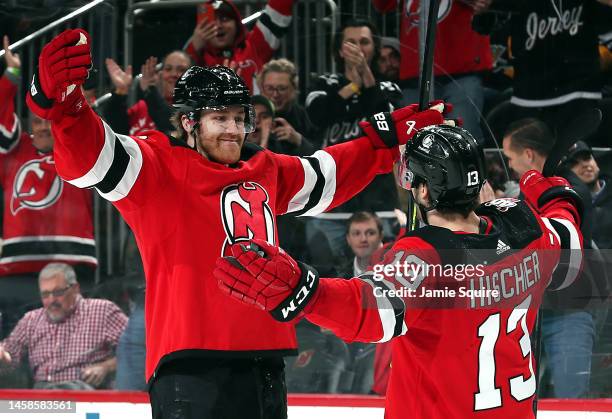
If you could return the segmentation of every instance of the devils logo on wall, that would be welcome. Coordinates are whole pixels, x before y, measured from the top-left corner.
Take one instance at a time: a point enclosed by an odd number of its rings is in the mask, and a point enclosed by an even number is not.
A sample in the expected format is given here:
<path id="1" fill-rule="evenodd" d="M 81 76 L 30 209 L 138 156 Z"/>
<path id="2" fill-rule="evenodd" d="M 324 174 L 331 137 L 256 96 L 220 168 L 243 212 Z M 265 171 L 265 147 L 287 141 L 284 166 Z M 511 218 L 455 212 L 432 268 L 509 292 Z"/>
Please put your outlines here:
<path id="1" fill-rule="evenodd" d="M 30 160 L 23 164 L 16 174 L 13 185 L 13 191 L 11 201 L 11 211 L 13 216 L 23 209 L 38 210 L 46 208 L 54 204 L 60 198 L 63 188 L 63 182 L 57 174 L 52 156 L 46 156 L 39 159 Z"/>
<path id="2" fill-rule="evenodd" d="M 236 185 L 232 185 L 224 189 L 221 195 L 221 214 L 226 235 L 222 250 L 222 255 L 227 256 L 227 250 L 228 246 L 237 242 L 254 238 L 265 240 L 271 244 L 275 243 L 274 215 L 269 205 L 269 196 L 267 192 L 260 184 L 253 182 L 246 182 Z"/>

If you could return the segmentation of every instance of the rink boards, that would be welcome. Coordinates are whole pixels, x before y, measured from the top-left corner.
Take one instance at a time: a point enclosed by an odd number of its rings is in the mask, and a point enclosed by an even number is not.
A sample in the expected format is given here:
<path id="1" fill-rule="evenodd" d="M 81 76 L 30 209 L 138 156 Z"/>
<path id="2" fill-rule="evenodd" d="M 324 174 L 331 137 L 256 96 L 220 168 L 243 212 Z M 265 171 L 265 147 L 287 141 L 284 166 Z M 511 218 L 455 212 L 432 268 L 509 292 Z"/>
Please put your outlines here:
<path id="1" fill-rule="evenodd" d="M 151 416 L 147 393 L 102 391 L 89 392 L 10 390 L 0 390 L 0 419 L 43 419 L 51 417 L 55 419 L 114 419 L 118 418 L 149 419 Z M 383 419 L 383 411 L 384 399 L 372 396 L 327 395 L 300 395 L 294 394 L 289 396 L 289 419 Z M 612 419 L 612 399 L 576 400 L 547 399 L 540 401 L 538 419 Z M 43 400 L 72 401 L 74 412 L 52 412 L 40 410 L 44 404 L 34 402 Z M 33 401 L 30 403 L 14 403 L 14 401 Z"/>

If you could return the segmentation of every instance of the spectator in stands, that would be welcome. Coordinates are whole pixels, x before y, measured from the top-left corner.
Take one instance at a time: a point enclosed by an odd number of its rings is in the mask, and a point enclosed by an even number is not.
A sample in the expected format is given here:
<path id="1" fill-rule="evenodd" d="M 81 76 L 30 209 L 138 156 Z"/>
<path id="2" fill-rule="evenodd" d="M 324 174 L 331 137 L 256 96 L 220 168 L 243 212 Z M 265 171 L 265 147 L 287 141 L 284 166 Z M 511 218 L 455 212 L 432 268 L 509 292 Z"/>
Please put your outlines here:
<path id="1" fill-rule="evenodd" d="M 145 370 L 146 349 L 145 344 L 145 315 L 144 311 L 145 289 L 145 278 L 142 260 L 136 242 L 134 234 L 130 231 L 126 240 L 123 252 L 124 270 L 124 284 L 128 291 L 130 302 L 130 311 L 127 325 L 119 340 L 116 353 L 117 361 L 117 371 L 115 381 L 115 390 L 131 390 L 146 391 Z"/>
<path id="2" fill-rule="evenodd" d="M 44 307 L 27 312 L 9 336 L 0 343 L 0 363 L 14 367 L 27 355 L 31 372 L 34 378 L 34 388 L 45 389 L 91 389 L 107 387 L 110 379 L 116 368 L 116 361 L 114 351 L 120 336 L 126 326 L 127 318 L 115 304 L 107 300 L 95 299 L 86 299 L 82 297 L 75 272 L 71 266 L 63 263 L 51 263 L 43 268 L 38 278 L 40 295 Z"/>
<path id="3" fill-rule="evenodd" d="M 128 108 L 128 95 L 133 81 L 131 65 L 124 70 L 111 58 L 107 58 L 105 64 L 114 87 L 111 98 L 105 106 L 102 115 L 112 128 L 120 133 L 134 135 L 146 130 L 157 129 L 169 135 L 173 132 L 174 128 L 170 120 L 173 113 L 172 103 L 174 88 L 178 80 L 191 64 L 191 58 L 183 51 L 177 50 L 171 52 L 164 57 L 161 64 L 161 70 L 157 70 L 157 57 L 149 57 L 141 68 L 141 76 L 138 80 L 135 103 Z"/>
<path id="4" fill-rule="evenodd" d="M 399 40 L 397 38 L 385 37 L 381 37 L 381 48 L 380 55 L 377 62 L 378 71 L 382 80 L 397 82 L 400 80 L 400 61 L 401 61 Z"/>
<path id="5" fill-rule="evenodd" d="M 341 269 L 341 276 L 348 278 L 358 276 L 368 271 L 372 264 L 372 257 L 383 245 L 383 229 L 382 222 L 377 215 L 369 212 L 362 211 L 352 214 L 347 223 L 346 240 L 353 256 Z M 374 344 L 354 342 L 347 345 L 351 356 L 350 369 L 352 373 L 353 381 L 350 386 L 351 393 L 368 393 L 372 387 L 374 376 L 374 360 L 376 348 Z"/>
<path id="6" fill-rule="evenodd" d="M 514 70 L 512 103 L 515 107 L 507 113 L 509 123 L 516 119 L 527 117 L 536 117 L 546 122 L 555 134 L 563 127 L 566 121 L 584 109 L 597 106 L 597 102 L 602 98 L 602 84 L 600 64 L 598 34 L 609 31 L 612 18 L 612 8 L 594 1 L 574 0 L 565 0 L 561 3 L 553 1 L 520 1 L 494 0 L 492 7 L 506 9 L 513 12 L 509 27 Z"/>
<path id="7" fill-rule="evenodd" d="M 54 138 L 50 128 L 50 122 L 31 114 L 32 135 L 22 130 L 21 122 L 15 113 L 14 101 L 20 82 L 21 63 L 18 55 L 8 50 L 9 40 L 4 36 L 6 70 L 0 80 L 0 184 L 3 190 L 4 208 L 3 212 L 2 253 L 0 260 L 0 308 L 4 323 L 0 329 L 2 337 L 11 329 L 24 312 L 37 302 L 37 273 L 50 261 L 61 261 L 74 265 L 86 288 L 93 286 L 95 269 L 97 265 L 93 226 L 92 194 L 90 190 L 79 189 L 61 180 L 56 172 L 53 157 Z"/>
<path id="8" fill-rule="evenodd" d="M 306 101 L 306 109 L 312 122 L 325 132 L 323 146 L 349 141 L 361 134 L 358 123 L 368 116 L 379 112 L 390 111 L 401 98 L 401 93 L 398 86 L 391 82 L 377 81 L 375 65 L 380 52 L 380 40 L 377 30 L 371 22 L 360 20 L 352 20 L 343 24 L 334 38 L 334 53 L 339 73 L 320 75 L 316 81 L 314 88 L 308 95 Z M 306 230 L 308 247 L 315 253 L 320 249 L 326 250 L 311 255 L 311 262 L 321 269 L 325 266 L 334 265 L 333 259 L 346 259 L 346 221 L 355 211 L 386 211 L 393 217 L 393 209 L 398 207 L 398 197 L 393 174 L 378 175 L 362 192 L 345 204 L 333 210 L 334 215 L 326 214 L 330 218 L 312 219 L 307 222 Z M 391 230 L 389 221 L 383 223 L 386 232 Z"/>
<path id="9" fill-rule="evenodd" d="M 612 194 L 609 183 L 609 178 L 605 175 L 601 173 L 598 165 L 593 155 L 591 148 L 584 141 L 577 141 L 570 149 L 565 163 L 574 174 L 583 182 L 587 185 L 591 193 L 593 208 L 593 224 L 592 228 L 593 240 L 600 249 L 612 249 Z"/>
<path id="10" fill-rule="evenodd" d="M 273 122 L 275 114 L 274 111 L 275 111 L 273 103 L 268 99 L 260 95 L 254 95 L 251 99 L 253 104 L 256 117 L 256 126 L 254 131 L 247 137 L 246 141 L 254 143 L 263 148 L 268 148 L 272 131 Z"/>
<path id="11" fill-rule="evenodd" d="M 506 197 L 506 190 L 509 186 L 510 180 L 501 162 L 498 154 L 491 156 L 486 156 L 485 161 L 487 172 L 487 183 L 493 190 L 495 198 L 501 198 Z"/>
<path id="12" fill-rule="evenodd" d="M 484 141 L 480 123 L 480 114 L 483 108 L 484 96 L 482 73 L 492 68 L 492 57 L 490 49 L 489 37 L 480 35 L 473 30 L 471 24 L 474 13 L 480 13 L 491 0 L 463 0 L 440 2 L 434 61 L 434 95 L 453 104 L 454 108 L 451 118 L 463 117 L 465 127 L 480 142 Z M 418 103 L 419 53 L 419 21 L 421 2 L 417 0 L 412 1 L 392 0 L 372 0 L 374 7 L 382 13 L 396 11 L 399 5 L 401 9 L 400 41 L 401 49 L 400 85 L 403 93 L 403 104 Z"/>
<path id="13" fill-rule="evenodd" d="M 589 386 L 591 367 L 591 359 L 594 340 L 594 322 L 592 313 L 586 310 L 569 310 L 567 305 L 576 303 L 579 294 L 576 288 L 593 282 L 590 272 L 585 265 L 580 280 L 555 296 L 545 295 L 544 306 L 557 308 L 553 310 L 545 310 L 542 325 L 542 336 L 544 349 L 548 360 L 547 366 L 550 370 L 554 386 L 554 397 L 563 398 L 578 398 L 586 396 Z M 503 149 L 511 169 L 515 170 L 519 176 L 532 169 L 542 171 L 546 160 L 555 142 L 552 132 L 544 122 L 533 118 L 526 118 L 513 123 L 508 127 L 503 140 Z M 581 195 L 584 205 L 581 228 L 585 250 L 591 248 L 591 226 L 593 222 L 590 193 L 582 181 L 570 171 L 562 171 L 557 174 L 567 179 L 575 190 Z M 562 306 L 557 302 L 564 302 Z"/>
<path id="14" fill-rule="evenodd" d="M 371 263 L 371 258 L 375 251 L 382 246 L 383 236 L 383 227 L 380 218 L 375 214 L 363 211 L 353 213 L 347 222 L 346 241 L 354 256 L 344 268 L 343 271 L 347 278 L 358 276 L 367 271 Z"/>
<path id="15" fill-rule="evenodd" d="M 256 116 L 256 130 L 247 137 L 247 141 L 255 143 L 276 153 L 299 156 L 312 154 L 316 149 L 309 141 L 298 133 L 282 118 L 277 118 L 275 112 L 275 107 L 272 101 L 263 95 L 254 95 L 252 98 Z"/>
<path id="16" fill-rule="evenodd" d="M 282 58 L 277 60 L 272 60 L 264 65 L 261 73 L 258 78 L 258 84 L 263 95 L 273 102 L 277 120 L 280 124 L 277 134 L 280 139 L 286 139 L 293 138 L 295 142 L 299 136 L 320 148 L 321 144 L 321 139 L 316 127 L 312 124 L 305 109 L 297 102 L 299 81 L 296 67 L 291 61 Z M 281 131 L 287 131 L 286 135 Z"/>
<path id="17" fill-rule="evenodd" d="M 273 54 L 280 47 L 280 39 L 286 32 L 291 22 L 293 0 L 270 0 L 255 25 L 254 29 L 250 31 L 243 25 L 240 13 L 232 1 L 228 0 L 220 0 L 213 3 L 215 20 L 202 19 L 196 26 L 192 35 L 185 48 L 186 52 L 192 57 L 194 64 L 202 66 L 224 65 L 234 69 L 237 73 L 242 78 L 253 93 L 256 75 L 261 71 L 263 65 L 271 59 Z"/>

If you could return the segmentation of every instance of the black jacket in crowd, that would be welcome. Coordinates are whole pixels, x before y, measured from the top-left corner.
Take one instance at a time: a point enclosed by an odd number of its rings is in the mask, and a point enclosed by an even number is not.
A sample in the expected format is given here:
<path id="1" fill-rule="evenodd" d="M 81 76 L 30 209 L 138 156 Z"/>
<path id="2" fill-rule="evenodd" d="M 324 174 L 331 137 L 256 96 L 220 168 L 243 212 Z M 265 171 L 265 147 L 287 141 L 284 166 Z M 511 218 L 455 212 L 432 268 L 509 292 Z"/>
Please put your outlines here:
<path id="1" fill-rule="evenodd" d="M 343 99 L 337 92 L 351 82 L 344 75 L 339 74 L 326 74 L 319 76 L 306 100 L 306 110 L 311 121 L 323 132 L 323 147 L 351 140 L 362 134 L 358 123 L 379 112 L 388 112 L 393 110 L 401 98 L 401 89 L 393 82 L 377 82 L 373 87 L 363 89 L 359 95 L 355 94 L 347 100 Z M 332 211 L 350 213 L 357 211 L 389 211 L 399 207 L 398 197 L 393 173 L 378 176 L 364 190 L 349 201 Z"/>
<path id="2" fill-rule="evenodd" d="M 612 179 L 606 176 L 599 177 L 605 182 L 604 188 L 593 198 L 593 239 L 597 246 L 605 252 L 612 252 Z"/>
<path id="3" fill-rule="evenodd" d="M 162 131 L 165 135 L 170 135 L 175 130 L 170 120 L 175 110 L 166 101 L 162 96 L 157 88 L 153 86 L 149 87 L 146 91 L 142 91 L 138 85 L 135 89 L 136 95 L 135 101 L 144 100 L 147 105 L 149 115 L 155 124 L 157 130 Z M 101 115 L 114 131 L 123 134 L 130 134 L 130 126 L 128 118 L 128 107 L 132 105 L 128 103 L 128 95 L 120 95 L 113 93 L 111 97 L 104 107 Z"/>

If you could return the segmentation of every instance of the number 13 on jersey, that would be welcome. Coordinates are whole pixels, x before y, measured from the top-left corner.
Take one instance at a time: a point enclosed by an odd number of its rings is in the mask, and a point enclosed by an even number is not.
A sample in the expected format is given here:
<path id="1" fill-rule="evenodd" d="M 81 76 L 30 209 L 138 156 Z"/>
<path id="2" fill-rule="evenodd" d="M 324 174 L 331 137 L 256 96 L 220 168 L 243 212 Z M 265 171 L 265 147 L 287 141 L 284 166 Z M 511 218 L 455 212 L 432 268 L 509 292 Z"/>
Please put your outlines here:
<path id="1" fill-rule="evenodd" d="M 522 355 L 522 359 L 529 358 L 529 366 L 530 376 L 526 380 L 520 375 L 510 378 L 508 382 L 510 393 L 517 401 L 526 400 L 535 394 L 536 388 L 536 383 L 531 354 L 531 345 L 527 323 L 527 312 L 533 297 L 529 296 L 513 309 L 502 331 L 502 313 L 491 314 L 478 328 L 478 335 L 481 340 L 478 356 L 478 391 L 474 396 L 474 411 L 491 409 L 501 407 L 503 403 L 501 389 L 495 386 L 496 366 L 495 347 L 501 333 L 510 334 L 520 325 L 523 333 L 519 340 L 517 349 L 520 348 L 521 354 L 517 351 L 517 357 Z"/>

